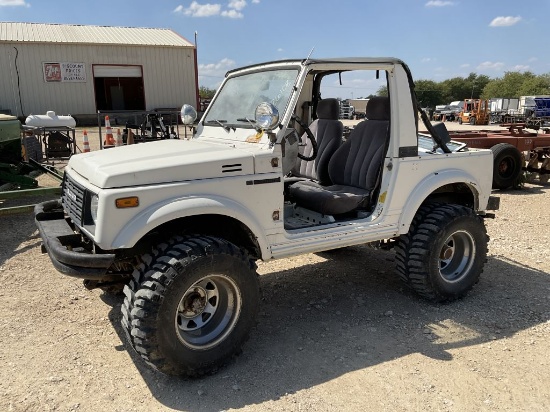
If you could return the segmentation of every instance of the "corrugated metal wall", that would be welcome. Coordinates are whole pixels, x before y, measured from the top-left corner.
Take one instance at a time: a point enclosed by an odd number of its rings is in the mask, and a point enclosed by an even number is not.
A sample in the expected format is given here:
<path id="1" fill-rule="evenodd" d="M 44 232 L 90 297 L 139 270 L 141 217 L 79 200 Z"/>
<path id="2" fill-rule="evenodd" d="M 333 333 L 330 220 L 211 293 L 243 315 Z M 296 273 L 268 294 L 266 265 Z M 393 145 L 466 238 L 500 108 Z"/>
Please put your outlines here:
<path id="1" fill-rule="evenodd" d="M 141 65 L 143 69 L 143 78 L 145 93 L 146 109 L 180 107 L 185 103 L 196 105 L 196 95 L 194 49 L 179 47 L 160 47 L 88 45 L 74 45 L 18 43 L 2 42 L 0 46 L 0 109 L 9 109 L 15 115 L 45 114 L 47 110 L 52 110 L 59 114 L 92 114 L 96 113 L 92 64 L 110 65 Z M 81 62 L 86 64 L 86 83 L 45 82 L 43 72 L 43 62 Z M 19 74 L 19 87 L 16 67 L 16 55 L 17 51 L 17 66 Z M 19 93 L 21 97 L 22 109 L 20 104 Z"/>

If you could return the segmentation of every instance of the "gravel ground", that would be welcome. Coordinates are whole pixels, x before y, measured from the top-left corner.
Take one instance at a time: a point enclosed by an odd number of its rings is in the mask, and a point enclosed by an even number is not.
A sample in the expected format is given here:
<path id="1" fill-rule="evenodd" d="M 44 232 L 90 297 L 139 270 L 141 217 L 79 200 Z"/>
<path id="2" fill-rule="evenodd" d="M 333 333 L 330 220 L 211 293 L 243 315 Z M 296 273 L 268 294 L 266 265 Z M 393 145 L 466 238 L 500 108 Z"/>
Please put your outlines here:
<path id="1" fill-rule="evenodd" d="M 501 206 L 494 220 L 487 220 L 490 255 L 480 282 L 465 299 L 446 305 L 430 305 L 402 286 L 393 272 L 393 251 L 378 251 L 362 246 L 259 264 L 263 296 L 259 321 L 240 357 L 214 375 L 193 381 L 167 377 L 150 370 L 126 345 L 120 323 L 121 298 L 84 289 L 80 281 L 56 273 L 46 255 L 41 254 L 39 237 L 30 214 L 0 217 L 0 272 L 2 301 L 0 347 L 0 411 L 214 411 L 231 410 L 256 411 L 473 411 L 550 411 L 550 288 L 549 235 L 544 224 L 550 220 L 550 187 L 528 184 L 523 190 L 500 192 Z"/>

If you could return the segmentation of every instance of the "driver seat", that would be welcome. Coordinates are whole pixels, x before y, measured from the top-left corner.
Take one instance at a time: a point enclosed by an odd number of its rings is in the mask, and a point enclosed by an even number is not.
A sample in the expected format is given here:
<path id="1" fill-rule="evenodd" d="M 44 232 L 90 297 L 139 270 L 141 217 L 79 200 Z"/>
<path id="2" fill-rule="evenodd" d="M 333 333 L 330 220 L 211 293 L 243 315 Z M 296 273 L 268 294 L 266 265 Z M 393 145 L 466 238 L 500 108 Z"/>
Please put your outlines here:
<path id="1" fill-rule="evenodd" d="M 363 210 L 369 210 L 372 206 L 372 197 L 376 191 L 380 176 L 384 158 L 384 154 L 389 136 L 390 114 L 389 97 L 374 97 L 369 100 L 366 109 L 367 120 L 362 121 L 354 128 L 346 142 L 341 146 L 331 158 L 328 171 L 333 184 L 329 186 L 324 186 L 312 181 L 300 181 L 289 187 L 290 198 L 298 205 L 325 215 L 335 215 L 348 213 L 358 209 Z"/>
<path id="2" fill-rule="evenodd" d="M 309 161 L 298 158 L 296 163 L 291 171 L 291 176 L 284 181 L 290 184 L 303 180 L 310 179 L 325 185 L 331 183 L 328 168 L 329 161 L 333 155 L 340 146 L 342 142 L 343 130 L 343 124 L 338 120 L 340 111 L 338 99 L 333 98 L 326 98 L 318 101 L 316 113 L 318 118 L 313 121 L 309 127 L 316 140 L 318 149 L 316 158 Z M 309 158 L 313 152 L 313 147 L 311 142 L 304 133 L 301 139 L 301 144 L 304 145 L 300 153 Z"/>

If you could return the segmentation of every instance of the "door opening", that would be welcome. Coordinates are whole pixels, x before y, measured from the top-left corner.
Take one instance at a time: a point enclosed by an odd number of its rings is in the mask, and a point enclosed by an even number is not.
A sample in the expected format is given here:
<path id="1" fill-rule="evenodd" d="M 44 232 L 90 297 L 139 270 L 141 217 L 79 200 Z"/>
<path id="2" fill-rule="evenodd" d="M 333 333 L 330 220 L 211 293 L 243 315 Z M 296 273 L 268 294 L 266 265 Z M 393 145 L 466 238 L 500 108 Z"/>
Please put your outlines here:
<path id="1" fill-rule="evenodd" d="M 94 78 L 96 109 L 102 111 L 145 110 L 145 100 L 143 80 L 141 66 L 113 66 L 93 65 Z"/>

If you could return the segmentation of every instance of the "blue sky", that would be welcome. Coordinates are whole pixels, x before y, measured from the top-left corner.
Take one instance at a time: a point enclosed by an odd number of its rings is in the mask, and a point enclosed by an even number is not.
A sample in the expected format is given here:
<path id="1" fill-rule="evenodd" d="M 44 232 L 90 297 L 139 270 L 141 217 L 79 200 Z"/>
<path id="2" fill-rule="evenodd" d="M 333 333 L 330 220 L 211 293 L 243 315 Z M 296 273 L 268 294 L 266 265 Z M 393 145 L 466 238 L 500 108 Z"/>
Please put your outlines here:
<path id="1" fill-rule="evenodd" d="M 53 23 L 164 28 L 171 28 L 192 42 L 197 31 L 199 75 L 199 85 L 216 88 L 227 70 L 254 63 L 289 58 L 304 58 L 314 46 L 313 57 L 390 56 L 403 59 L 411 68 L 414 78 L 439 81 L 456 76 L 466 76 L 472 72 L 500 78 L 506 71 L 531 71 L 537 74 L 550 73 L 550 45 L 547 27 L 550 10 L 550 0 L 519 1 L 515 0 L 316 0 L 160 0 L 155 2 L 142 0 L 123 1 L 111 0 L 80 1 L 76 0 L 0 0 L 0 21 Z"/>

